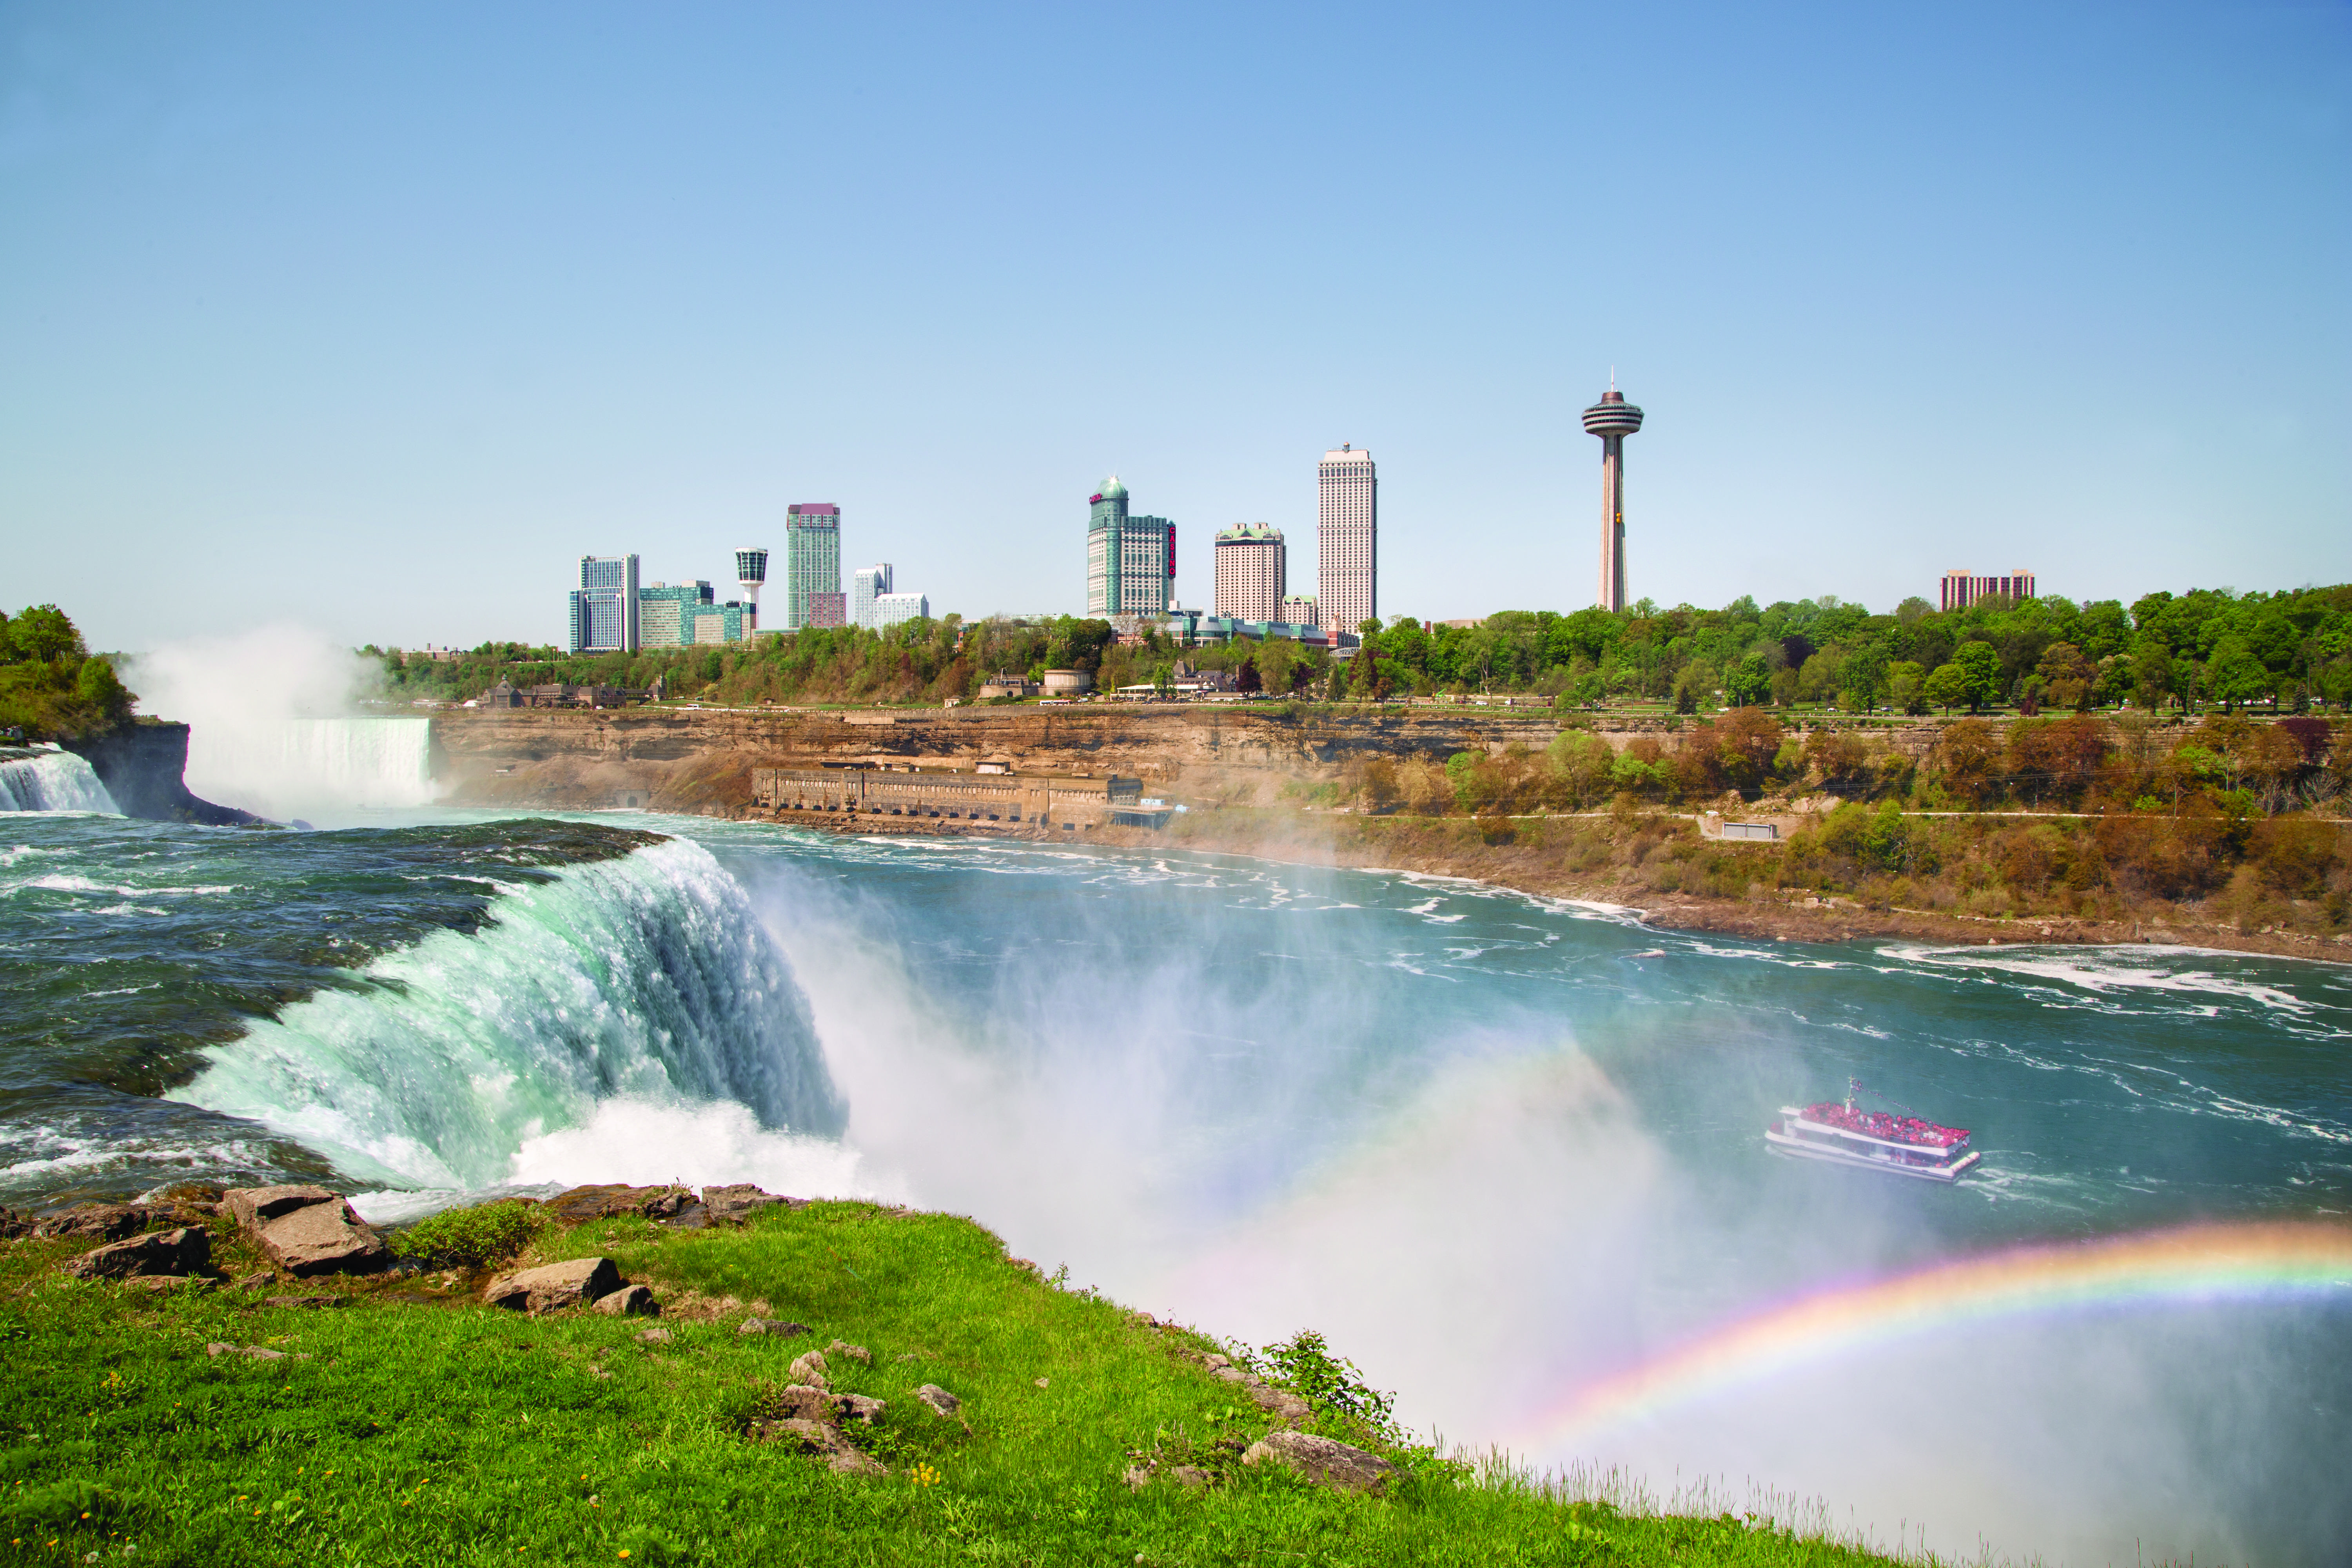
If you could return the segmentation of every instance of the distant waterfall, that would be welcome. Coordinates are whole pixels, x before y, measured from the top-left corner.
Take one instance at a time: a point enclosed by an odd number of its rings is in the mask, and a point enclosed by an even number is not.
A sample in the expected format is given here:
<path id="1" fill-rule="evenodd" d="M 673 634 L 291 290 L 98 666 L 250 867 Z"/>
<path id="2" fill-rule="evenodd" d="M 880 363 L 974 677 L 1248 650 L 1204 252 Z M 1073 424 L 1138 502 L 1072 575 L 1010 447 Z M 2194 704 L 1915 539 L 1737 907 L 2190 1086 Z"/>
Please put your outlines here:
<path id="1" fill-rule="evenodd" d="M 417 807 L 430 804 L 436 794 L 430 772 L 431 721 L 425 717 L 245 720 L 226 725 L 196 723 L 192 730 L 186 777 L 190 789 L 204 797 L 273 816 L 331 815 L 341 809 Z"/>
<path id="2" fill-rule="evenodd" d="M 79 811 L 121 816 L 118 806 L 88 762 L 75 753 L 60 751 L 0 763 L 0 812 L 50 811 Z"/>

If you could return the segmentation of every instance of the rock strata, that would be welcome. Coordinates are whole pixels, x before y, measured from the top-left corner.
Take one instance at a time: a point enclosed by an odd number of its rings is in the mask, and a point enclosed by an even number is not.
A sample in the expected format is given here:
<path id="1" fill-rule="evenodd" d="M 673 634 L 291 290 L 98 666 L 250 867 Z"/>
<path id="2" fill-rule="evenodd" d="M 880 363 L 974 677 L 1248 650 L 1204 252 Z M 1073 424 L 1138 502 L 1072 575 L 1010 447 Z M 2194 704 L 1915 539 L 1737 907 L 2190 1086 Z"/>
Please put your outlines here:
<path id="1" fill-rule="evenodd" d="M 210 1237 L 205 1231 L 192 1226 L 153 1233 L 102 1245 L 63 1265 L 63 1273 L 80 1279 L 127 1279 L 136 1276 L 184 1276 L 201 1272 L 210 1266 Z"/>
<path id="2" fill-rule="evenodd" d="M 1286 1429 L 1276 1429 L 1251 1446 L 1243 1453 L 1243 1464 L 1279 1463 L 1310 1480 L 1330 1489 L 1381 1495 L 1395 1467 L 1378 1456 L 1329 1438 Z"/>
<path id="3" fill-rule="evenodd" d="M 573 1259 L 503 1275 L 492 1280 L 484 1294 L 485 1303 L 536 1313 L 593 1302 L 623 1288 L 617 1268 L 608 1258 Z"/>

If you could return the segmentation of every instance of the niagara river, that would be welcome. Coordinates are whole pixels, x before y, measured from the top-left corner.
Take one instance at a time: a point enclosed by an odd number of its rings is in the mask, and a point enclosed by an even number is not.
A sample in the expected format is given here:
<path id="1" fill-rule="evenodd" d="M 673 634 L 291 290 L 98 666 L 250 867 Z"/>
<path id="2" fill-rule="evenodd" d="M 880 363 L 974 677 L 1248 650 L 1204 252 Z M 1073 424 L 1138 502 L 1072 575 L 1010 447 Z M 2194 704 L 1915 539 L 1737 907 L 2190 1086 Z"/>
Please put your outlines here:
<path id="1" fill-rule="evenodd" d="M 2161 948 L 1766 943 L 1646 928 L 1632 911 L 1551 901 L 1458 881 L 1243 859 L 943 839 L 836 838 L 748 824 L 612 813 L 562 821 L 424 810 L 324 832 L 242 831 L 137 821 L 31 775 L 0 816 L 0 1204 L 133 1194 L 175 1182 L 333 1181 L 369 1216 L 394 1220 L 474 1195 L 596 1181 L 734 1181 L 968 1213 L 1077 1286 L 1257 1343 L 1311 1325 L 1356 1359 L 1416 1426 L 1538 1467 L 1617 1473 L 1706 1507 L 1823 1510 L 1830 1526 L 1948 1553 L 2323 1562 L 2352 1550 L 2340 1456 L 2352 1437 L 2352 1290 L 2295 1271 L 2294 1226 L 2352 1209 L 2352 971 L 2335 965 Z M 1780 1107 L 1843 1096 L 1849 1082 L 1969 1131 L 1982 1166 L 1951 1187 L 1777 1158 L 1761 1135 Z M 2159 1248 L 2105 1272 L 2087 1247 Z"/>

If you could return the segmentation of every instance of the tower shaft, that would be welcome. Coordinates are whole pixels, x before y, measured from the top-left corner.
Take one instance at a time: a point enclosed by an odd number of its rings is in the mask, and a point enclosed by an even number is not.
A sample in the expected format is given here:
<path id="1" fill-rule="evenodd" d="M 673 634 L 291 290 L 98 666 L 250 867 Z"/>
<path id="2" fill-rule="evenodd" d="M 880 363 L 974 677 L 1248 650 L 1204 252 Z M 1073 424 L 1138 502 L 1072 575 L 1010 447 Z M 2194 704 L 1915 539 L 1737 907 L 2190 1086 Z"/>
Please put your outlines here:
<path id="1" fill-rule="evenodd" d="M 1622 436 L 1612 434 L 1603 437 L 1601 542 L 1601 541 L 1599 605 L 1612 614 L 1622 611 L 1626 603 L 1626 576 L 1624 520 L 1624 463 Z"/>

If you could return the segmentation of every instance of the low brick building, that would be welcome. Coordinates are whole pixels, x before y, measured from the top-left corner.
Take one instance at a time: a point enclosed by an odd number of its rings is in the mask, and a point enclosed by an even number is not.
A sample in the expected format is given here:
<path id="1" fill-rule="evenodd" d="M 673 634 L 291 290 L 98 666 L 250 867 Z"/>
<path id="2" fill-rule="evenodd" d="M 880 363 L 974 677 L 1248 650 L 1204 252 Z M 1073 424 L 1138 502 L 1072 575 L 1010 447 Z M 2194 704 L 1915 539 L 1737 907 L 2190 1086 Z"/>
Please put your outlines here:
<path id="1" fill-rule="evenodd" d="M 1114 774 L 1102 778 L 971 772 L 947 769 L 819 768 L 754 769 L 751 775 L 754 805 L 780 815 L 819 813 L 892 816 L 1000 825 L 1060 832 L 1082 832 L 1111 824 L 1155 826 L 1164 824 L 1168 808 L 1142 804 L 1141 779 Z"/>

